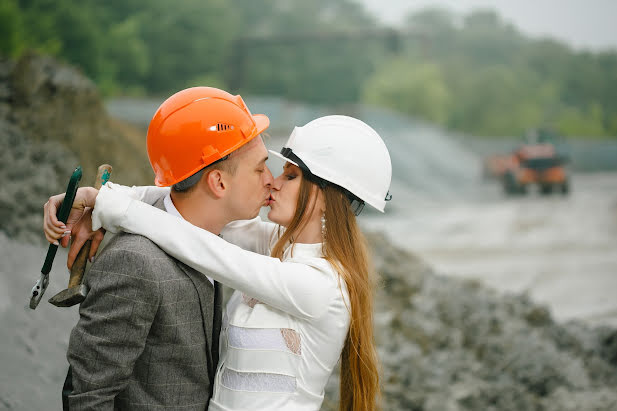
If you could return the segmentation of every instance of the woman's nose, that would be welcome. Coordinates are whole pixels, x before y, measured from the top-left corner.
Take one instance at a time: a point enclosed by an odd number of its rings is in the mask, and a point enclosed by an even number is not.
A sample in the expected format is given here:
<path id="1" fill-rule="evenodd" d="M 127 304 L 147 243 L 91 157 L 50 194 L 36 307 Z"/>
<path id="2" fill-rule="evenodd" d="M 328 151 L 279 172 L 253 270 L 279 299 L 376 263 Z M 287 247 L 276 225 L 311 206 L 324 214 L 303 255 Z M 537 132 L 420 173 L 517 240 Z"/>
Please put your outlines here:
<path id="1" fill-rule="evenodd" d="M 274 179 L 271 188 L 274 190 L 279 191 L 282 185 L 282 182 L 284 177 L 285 176 L 281 175 L 280 176 Z"/>

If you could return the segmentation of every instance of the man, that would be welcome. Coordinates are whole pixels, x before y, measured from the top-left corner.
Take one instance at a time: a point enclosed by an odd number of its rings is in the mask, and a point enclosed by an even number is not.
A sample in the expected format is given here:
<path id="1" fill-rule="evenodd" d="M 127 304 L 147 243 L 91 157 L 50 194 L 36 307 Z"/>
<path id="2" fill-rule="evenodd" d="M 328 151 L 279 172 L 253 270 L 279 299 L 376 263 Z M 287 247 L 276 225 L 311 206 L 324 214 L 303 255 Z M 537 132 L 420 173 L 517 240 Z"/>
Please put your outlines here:
<path id="1" fill-rule="evenodd" d="M 94 409 L 121 409 L 140 410 L 164 408 L 188 410 L 207 410 L 218 360 L 218 342 L 221 320 L 220 285 L 165 253 L 147 238 L 122 232 L 111 240 L 92 265 L 84 280 L 89 291 L 80 308 L 80 319 L 71 334 L 67 356 L 71 367 L 65 384 L 63 404 L 71 410 Z M 158 200 L 154 205 L 215 234 L 233 220 L 254 218 L 269 198 L 272 176 L 266 165 L 267 151 L 259 134 L 269 126 L 269 120 L 264 115 L 252 115 L 240 97 L 213 88 L 199 87 L 181 91 L 164 102 L 153 117 L 148 130 L 148 153 L 157 186 L 173 186 L 165 200 Z M 57 208 L 61 200 L 53 196 L 46 208 Z M 75 255 L 80 245 L 76 243 L 70 255 Z M 95 195 L 97 190 L 84 188 L 90 195 Z"/>

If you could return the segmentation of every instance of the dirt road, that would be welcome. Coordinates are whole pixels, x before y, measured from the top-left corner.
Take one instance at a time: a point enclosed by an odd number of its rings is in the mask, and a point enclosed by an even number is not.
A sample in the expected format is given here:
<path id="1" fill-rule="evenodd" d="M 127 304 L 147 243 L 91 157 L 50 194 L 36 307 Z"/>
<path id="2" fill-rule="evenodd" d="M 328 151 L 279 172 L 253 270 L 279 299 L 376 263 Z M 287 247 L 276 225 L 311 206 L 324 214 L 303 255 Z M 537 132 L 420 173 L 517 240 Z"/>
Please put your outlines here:
<path id="1" fill-rule="evenodd" d="M 505 292 L 527 292 L 535 301 L 549 305 L 558 320 L 583 319 L 593 324 L 607 324 L 617 326 L 617 206 L 617 173 L 578 174 L 573 176 L 573 189 L 570 196 L 541 196 L 535 192 L 525 197 L 505 198 L 495 183 L 485 183 L 477 187 L 477 191 L 471 199 L 451 202 L 429 200 L 416 204 L 409 204 L 407 211 L 399 211 L 381 218 L 374 216 L 365 219 L 365 225 L 372 229 L 385 230 L 396 243 L 414 251 L 435 267 L 437 271 L 448 275 L 476 279 L 487 285 Z"/>

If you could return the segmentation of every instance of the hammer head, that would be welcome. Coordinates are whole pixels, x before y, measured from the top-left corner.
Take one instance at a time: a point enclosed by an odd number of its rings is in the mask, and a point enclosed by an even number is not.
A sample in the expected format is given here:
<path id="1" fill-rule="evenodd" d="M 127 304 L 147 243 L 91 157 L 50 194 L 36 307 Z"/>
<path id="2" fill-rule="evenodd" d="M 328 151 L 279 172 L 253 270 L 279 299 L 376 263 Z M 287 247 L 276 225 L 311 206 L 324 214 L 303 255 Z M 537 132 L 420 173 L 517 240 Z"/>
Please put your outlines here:
<path id="1" fill-rule="evenodd" d="M 81 303 L 85 298 L 87 294 L 87 287 L 83 284 L 79 284 L 79 285 L 65 289 L 52 297 L 48 300 L 50 303 L 58 307 L 70 307 L 77 304 Z"/>

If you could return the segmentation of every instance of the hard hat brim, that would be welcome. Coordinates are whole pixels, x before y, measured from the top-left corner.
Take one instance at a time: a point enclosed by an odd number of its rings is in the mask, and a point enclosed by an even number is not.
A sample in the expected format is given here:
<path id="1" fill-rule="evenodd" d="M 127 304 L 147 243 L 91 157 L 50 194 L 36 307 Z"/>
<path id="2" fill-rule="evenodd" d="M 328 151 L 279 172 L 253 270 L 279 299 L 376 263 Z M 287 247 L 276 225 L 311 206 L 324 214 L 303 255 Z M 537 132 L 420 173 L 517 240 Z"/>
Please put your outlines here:
<path id="1" fill-rule="evenodd" d="M 269 150 L 269 152 L 275 156 L 298 167 L 300 166 L 295 162 L 284 156 L 280 153 L 273 150 Z"/>
<path id="2" fill-rule="evenodd" d="M 260 134 L 268 128 L 270 124 L 270 120 L 269 119 L 266 115 L 262 114 L 255 114 L 253 115 L 252 116 L 254 121 L 257 129 L 257 133 L 256 135 Z"/>

